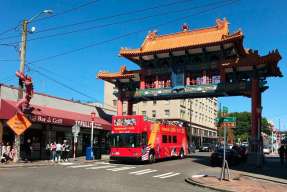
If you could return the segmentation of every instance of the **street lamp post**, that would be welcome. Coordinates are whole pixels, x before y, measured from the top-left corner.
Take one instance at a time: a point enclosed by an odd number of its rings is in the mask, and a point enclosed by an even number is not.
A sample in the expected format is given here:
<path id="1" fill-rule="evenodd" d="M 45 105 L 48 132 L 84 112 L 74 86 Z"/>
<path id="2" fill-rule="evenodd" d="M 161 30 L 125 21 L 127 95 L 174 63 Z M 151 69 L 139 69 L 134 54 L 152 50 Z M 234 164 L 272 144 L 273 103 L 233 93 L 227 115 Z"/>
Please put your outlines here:
<path id="1" fill-rule="evenodd" d="M 91 155 L 93 160 L 93 155 L 94 157 L 93 152 L 93 146 L 94 136 L 93 138 L 94 134 L 94 124 L 95 116 L 96 116 L 95 112 L 91 112 L 91 118 L 92 122 L 91 129 L 91 142 L 90 140 L 91 144 Z"/>
<path id="2" fill-rule="evenodd" d="M 21 43 L 20 66 L 20 73 L 24 74 L 25 65 L 26 57 L 26 48 L 27 40 L 28 24 L 30 23 L 37 18 L 44 14 L 51 14 L 54 12 L 51 10 L 45 10 L 37 14 L 29 19 L 24 19 L 22 23 L 22 30 Z M 15 162 L 19 161 L 20 153 L 20 136 L 16 135 L 15 136 L 15 144 L 16 152 L 14 160 Z M 23 83 L 19 77 L 18 101 L 22 99 L 23 97 Z"/>

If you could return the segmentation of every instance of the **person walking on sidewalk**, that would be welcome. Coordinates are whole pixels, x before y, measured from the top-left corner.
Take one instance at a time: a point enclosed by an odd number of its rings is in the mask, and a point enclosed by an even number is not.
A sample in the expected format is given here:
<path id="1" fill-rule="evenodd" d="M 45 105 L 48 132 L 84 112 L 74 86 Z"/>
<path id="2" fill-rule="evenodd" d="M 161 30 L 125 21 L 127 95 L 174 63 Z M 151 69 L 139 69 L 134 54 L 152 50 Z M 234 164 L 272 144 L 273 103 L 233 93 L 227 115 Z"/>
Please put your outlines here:
<path id="1" fill-rule="evenodd" d="M 56 159 L 56 142 L 55 141 L 50 144 L 51 158 L 51 160 L 53 163 Z"/>
<path id="2" fill-rule="evenodd" d="M 47 160 L 51 160 L 52 159 L 51 155 L 52 157 L 51 150 L 51 146 L 50 148 L 51 144 L 49 143 L 48 142 L 45 148 Z"/>
<path id="3" fill-rule="evenodd" d="M 24 147 L 25 159 L 24 157 L 25 162 L 30 162 L 28 161 L 32 162 L 31 160 L 32 146 L 31 139 L 27 139 L 26 143 L 24 143 Z"/>
<path id="4" fill-rule="evenodd" d="M 70 146 L 67 141 L 68 140 L 64 140 L 64 142 L 62 146 L 62 148 L 63 154 L 62 152 L 63 156 L 63 161 L 68 161 L 69 151 L 70 153 Z"/>
<path id="5" fill-rule="evenodd" d="M 56 154 L 57 162 L 60 162 L 61 161 L 62 149 L 62 145 L 58 140 L 58 143 L 56 145 Z"/>

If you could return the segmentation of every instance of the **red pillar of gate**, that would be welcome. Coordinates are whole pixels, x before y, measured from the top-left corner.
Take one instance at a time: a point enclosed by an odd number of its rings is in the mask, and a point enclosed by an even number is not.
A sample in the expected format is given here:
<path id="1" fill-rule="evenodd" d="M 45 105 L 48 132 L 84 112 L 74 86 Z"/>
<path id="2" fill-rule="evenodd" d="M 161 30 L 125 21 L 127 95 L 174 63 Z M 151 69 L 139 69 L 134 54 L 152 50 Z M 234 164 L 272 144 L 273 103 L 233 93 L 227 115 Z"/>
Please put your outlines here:
<path id="1" fill-rule="evenodd" d="M 258 129 L 259 123 L 259 112 L 258 114 L 259 107 L 262 107 L 259 104 L 260 97 L 259 84 L 259 80 L 254 78 L 253 80 L 252 78 L 252 88 L 251 92 L 252 106 L 252 112 L 251 123 L 252 121 L 251 134 L 252 140 L 256 140 L 257 138 Z"/>
<path id="2" fill-rule="evenodd" d="M 121 96 L 118 97 L 117 108 L 117 115 L 122 116 L 123 114 L 123 101 Z"/>
<path id="3" fill-rule="evenodd" d="M 133 102 L 131 101 L 127 101 L 127 115 L 132 115 L 133 111 Z"/>

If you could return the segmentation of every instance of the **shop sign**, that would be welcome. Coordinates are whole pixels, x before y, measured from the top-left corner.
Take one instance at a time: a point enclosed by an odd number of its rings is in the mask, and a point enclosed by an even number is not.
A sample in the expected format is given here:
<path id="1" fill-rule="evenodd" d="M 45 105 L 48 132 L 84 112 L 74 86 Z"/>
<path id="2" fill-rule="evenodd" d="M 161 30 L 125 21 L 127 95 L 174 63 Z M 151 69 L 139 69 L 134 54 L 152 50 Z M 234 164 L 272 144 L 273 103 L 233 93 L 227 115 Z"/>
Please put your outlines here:
<path id="1" fill-rule="evenodd" d="M 30 121 L 23 115 L 19 114 L 17 114 L 15 115 L 7 121 L 7 125 L 19 136 L 20 135 L 27 129 L 32 125 Z"/>
<path id="2" fill-rule="evenodd" d="M 86 121 L 76 120 L 75 122 L 78 126 L 83 127 L 91 128 L 92 126 L 92 122 L 88 121 Z M 94 123 L 94 128 L 102 129 L 102 128 L 101 124 Z"/>
<path id="3" fill-rule="evenodd" d="M 48 116 L 47 116 L 34 115 L 30 116 L 31 121 L 44 123 L 59 124 L 63 124 L 63 119 L 61 118 L 59 118 Z"/>

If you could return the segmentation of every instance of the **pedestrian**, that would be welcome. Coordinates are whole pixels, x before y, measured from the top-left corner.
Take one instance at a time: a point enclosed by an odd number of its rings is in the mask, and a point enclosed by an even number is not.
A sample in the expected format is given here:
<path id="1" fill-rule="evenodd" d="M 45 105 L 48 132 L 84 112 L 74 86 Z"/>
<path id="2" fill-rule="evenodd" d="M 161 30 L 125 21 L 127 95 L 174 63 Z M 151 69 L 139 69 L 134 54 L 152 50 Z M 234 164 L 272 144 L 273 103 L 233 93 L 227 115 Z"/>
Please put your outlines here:
<path id="1" fill-rule="evenodd" d="M 51 162 L 54 162 L 56 159 L 56 142 L 55 141 L 50 144 L 51 158 Z"/>
<path id="2" fill-rule="evenodd" d="M 27 139 L 26 143 L 24 143 L 24 147 L 25 159 L 24 157 L 25 162 L 26 162 L 30 161 L 31 163 L 31 156 L 32 148 L 32 144 L 30 139 Z"/>
<path id="3" fill-rule="evenodd" d="M 286 147 L 283 143 L 278 150 L 279 156 L 280 158 L 280 162 L 283 167 L 284 163 L 284 158 L 286 158 L 286 154 L 287 150 L 286 152 Z"/>
<path id="4" fill-rule="evenodd" d="M 46 156 L 47 160 L 51 160 L 52 159 L 51 148 L 50 149 L 51 143 L 47 143 L 46 148 L 45 146 Z"/>
<path id="5" fill-rule="evenodd" d="M 57 162 L 60 162 L 61 161 L 62 149 L 62 145 L 58 140 L 58 143 L 56 145 L 56 154 Z"/>
<path id="6" fill-rule="evenodd" d="M 62 151 L 63 151 L 62 155 L 63 157 L 63 161 L 68 161 L 68 158 L 70 150 L 70 146 L 68 142 L 66 141 L 68 140 L 64 140 L 64 142 L 62 146 Z"/>

